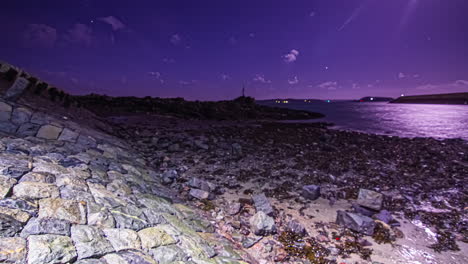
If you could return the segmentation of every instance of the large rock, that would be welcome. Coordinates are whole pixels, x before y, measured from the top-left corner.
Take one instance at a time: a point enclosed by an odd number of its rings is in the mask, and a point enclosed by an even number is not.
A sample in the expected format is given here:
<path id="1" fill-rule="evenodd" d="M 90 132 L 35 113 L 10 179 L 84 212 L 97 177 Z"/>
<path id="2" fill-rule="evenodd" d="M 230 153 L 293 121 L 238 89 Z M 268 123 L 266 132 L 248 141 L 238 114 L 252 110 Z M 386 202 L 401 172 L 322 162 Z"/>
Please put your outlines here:
<path id="1" fill-rule="evenodd" d="M 114 228 L 115 226 L 115 220 L 114 218 L 108 209 L 96 203 L 92 202 L 88 202 L 87 205 L 87 212 L 88 212 L 87 216 L 88 224 L 102 228 Z"/>
<path id="2" fill-rule="evenodd" d="M 72 142 L 76 142 L 77 138 L 78 140 L 79 133 L 76 132 L 67 128 L 64 128 L 58 139 L 58 140 L 63 141 Z"/>
<path id="3" fill-rule="evenodd" d="M 5 98 L 9 100 L 14 100 L 18 99 L 23 92 L 28 86 L 30 81 L 23 77 L 18 77 L 14 82 L 11 87 L 7 90 L 5 94 Z"/>
<path id="4" fill-rule="evenodd" d="M 70 223 L 67 221 L 58 219 L 50 218 L 46 218 L 42 219 L 38 218 L 31 218 L 21 232 L 20 237 L 27 237 L 31 235 L 35 235 L 50 234 L 59 235 L 70 236 Z"/>
<path id="5" fill-rule="evenodd" d="M 0 176 L 0 199 L 4 199 L 14 185 L 17 181 L 15 179 L 1 175 Z"/>
<path id="6" fill-rule="evenodd" d="M 197 199 L 201 200 L 205 200 L 210 198 L 210 193 L 206 191 L 198 189 L 192 188 L 189 193 L 191 196 Z"/>
<path id="7" fill-rule="evenodd" d="M 314 200 L 318 199 L 320 196 L 320 186 L 314 185 L 307 185 L 302 188 L 302 196 L 307 199 Z"/>
<path id="8" fill-rule="evenodd" d="M 159 264 L 149 256 L 141 252 L 125 251 L 126 252 L 121 252 L 109 254 L 103 257 L 102 259 L 108 264 Z"/>
<path id="9" fill-rule="evenodd" d="M 0 121 L 6 121 L 10 120 L 11 115 L 12 111 L 12 106 L 4 102 L 0 101 Z"/>
<path id="10" fill-rule="evenodd" d="M 78 259 L 101 256 L 114 251 L 113 247 L 110 243 L 103 235 L 103 231 L 95 227 L 83 225 L 74 225 L 71 229 L 71 237 L 75 245 L 78 255 Z"/>
<path id="11" fill-rule="evenodd" d="M 54 218 L 68 221 L 75 224 L 86 224 L 86 218 L 85 203 L 57 198 L 47 198 L 39 201 L 39 218 Z"/>
<path id="12" fill-rule="evenodd" d="M 164 246 L 174 244 L 177 242 L 172 236 L 165 232 L 163 228 L 157 227 L 151 227 L 142 230 L 138 232 L 139 238 L 140 236 L 142 246 L 144 249 L 148 249 L 155 248 L 160 246 Z"/>
<path id="13" fill-rule="evenodd" d="M 214 191 L 216 188 L 217 187 L 213 184 L 209 182 L 202 180 L 198 178 L 191 178 L 187 183 L 190 187 L 203 190 L 203 191 L 210 192 Z"/>
<path id="14" fill-rule="evenodd" d="M 14 196 L 22 198 L 38 199 L 49 198 L 58 198 L 60 195 L 59 189 L 56 185 L 52 184 L 37 182 L 21 182 L 13 188 L 13 192 Z"/>
<path id="15" fill-rule="evenodd" d="M 22 182 L 37 182 L 48 183 L 50 184 L 55 183 L 56 179 L 55 175 L 51 173 L 43 172 L 30 172 L 26 174 L 19 180 L 20 184 Z"/>
<path id="16" fill-rule="evenodd" d="M 36 137 L 51 140 L 57 140 L 62 130 L 62 128 L 57 126 L 51 125 L 43 125 L 39 130 L 37 133 Z"/>
<path id="17" fill-rule="evenodd" d="M 127 229 L 107 228 L 103 230 L 107 238 L 115 250 L 117 251 L 129 249 L 137 249 L 135 250 L 141 249 L 141 243 L 137 232 L 133 230 Z"/>
<path id="18" fill-rule="evenodd" d="M 174 263 L 177 261 L 186 261 L 188 257 L 186 253 L 179 247 L 175 245 L 171 245 L 169 246 L 161 246 L 154 249 L 149 250 L 149 252 L 154 259 L 160 264 L 167 264 Z M 185 263 L 187 262 L 182 262 Z"/>
<path id="19" fill-rule="evenodd" d="M 32 112 L 26 108 L 18 107 L 13 112 L 11 118 L 11 122 L 18 125 L 29 122 L 30 119 L 32 115 Z"/>
<path id="20" fill-rule="evenodd" d="M 27 253 L 26 244 L 26 240 L 22 238 L 16 237 L 6 237 L 4 238 L 0 237 L 0 263 L 25 263 L 26 251 Z"/>
<path id="21" fill-rule="evenodd" d="M 305 228 L 301 223 L 296 220 L 290 220 L 287 225 L 287 229 L 291 232 L 302 236 L 307 234 L 307 232 Z"/>
<path id="22" fill-rule="evenodd" d="M 376 210 L 380 210 L 382 206 L 383 199 L 383 195 L 377 192 L 365 189 L 360 189 L 357 201 L 357 205 L 358 204 L 365 207 Z"/>
<path id="23" fill-rule="evenodd" d="M 53 235 L 34 235 L 28 237 L 28 251 L 27 258 L 28 264 L 44 264 L 63 263 L 67 263 L 75 259 L 77 255 L 75 248 L 70 237 L 65 236 Z"/>
<path id="24" fill-rule="evenodd" d="M 29 213 L 19 209 L 6 207 L 0 207 L 0 214 L 3 214 L 8 215 L 23 223 L 27 222 L 30 218 L 31 216 Z"/>
<path id="25" fill-rule="evenodd" d="M 0 237 L 11 237 L 18 233 L 23 227 L 23 223 L 17 220 L 13 217 L 12 216 L 0 213 Z"/>
<path id="26" fill-rule="evenodd" d="M 337 216 L 336 223 L 352 230 L 366 235 L 373 235 L 375 226 L 375 223 L 373 219 L 369 217 L 339 210 L 338 212 L 337 210 Z"/>
<path id="27" fill-rule="evenodd" d="M 255 207 L 258 213 L 259 212 L 263 212 L 267 215 L 272 216 L 274 215 L 274 210 L 271 205 L 267 197 L 262 193 L 263 194 L 255 195 L 252 198 L 254 202 Z"/>
<path id="28" fill-rule="evenodd" d="M 252 230 L 255 235 L 264 236 L 266 236 L 272 234 L 276 232 L 276 228 L 274 219 L 262 211 L 258 211 L 255 215 L 251 217 L 250 221 L 250 225 Z"/>
<path id="29" fill-rule="evenodd" d="M 149 224 L 143 212 L 143 210 L 133 205 L 130 204 L 124 207 L 120 207 L 110 210 L 115 220 L 117 228 L 130 229 L 137 231 L 149 226 Z"/>
<path id="30" fill-rule="evenodd" d="M 40 127 L 40 125 L 29 123 L 24 123 L 20 125 L 17 131 L 17 134 L 21 136 L 35 136 L 37 133 Z"/>
<path id="31" fill-rule="evenodd" d="M 6 199 L 0 200 L 0 208 L 7 208 L 20 210 L 24 212 L 24 213 L 33 214 L 37 213 L 38 207 L 37 203 L 35 201 L 31 201 L 26 199 L 16 199 L 8 198 Z"/>

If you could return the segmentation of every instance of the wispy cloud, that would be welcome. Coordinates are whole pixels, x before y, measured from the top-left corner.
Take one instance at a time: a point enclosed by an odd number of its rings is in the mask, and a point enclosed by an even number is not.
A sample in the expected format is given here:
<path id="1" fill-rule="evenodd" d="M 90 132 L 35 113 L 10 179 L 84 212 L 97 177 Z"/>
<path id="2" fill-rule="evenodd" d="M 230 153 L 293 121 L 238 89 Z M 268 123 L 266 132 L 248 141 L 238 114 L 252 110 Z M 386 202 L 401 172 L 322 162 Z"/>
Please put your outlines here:
<path id="1" fill-rule="evenodd" d="M 338 30 L 338 31 L 342 31 L 342 30 L 356 19 L 360 14 L 362 10 L 365 5 L 366 2 L 363 3 L 353 11 L 353 12 L 342 25 Z"/>
<path id="2" fill-rule="evenodd" d="M 401 71 L 398 75 L 398 76 L 399 79 L 403 79 L 407 76 L 403 73 Z"/>
<path id="3" fill-rule="evenodd" d="M 188 80 L 190 81 L 183 80 L 179 80 L 179 85 L 188 86 L 188 85 L 192 85 L 198 82 L 197 80 Z"/>
<path id="4" fill-rule="evenodd" d="M 170 41 L 172 44 L 177 46 L 178 45 L 182 42 L 182 36 L 181 38 L 180 34 L 176 33 L 178 34 L 173 34 L 170 39 Z"/>
<path id="5" fill-rule="evenodd" d="M 122 21 L 117 18 L 113 16 L 109 16 L 105 17 L 101 17 L 97 19 L 99 20 L 110 25 L 111 25 L 112 29 L 115 31 L 121 30 L 126 28 L 126 26 Z"/>
<path id="6" fill-rule="evenodd" d="M 299 83 L 299 81 L 297 76 L 293 76 L 295 77 L 292 79 L 288 79 L 288 83 L 291 85 L 294 85 Z"/>
<path id="7" fill-rule="evenodd" d="M 299 55 L 299 51 L 295 49 L 292 49 L 290 52 L 282 56 L 283 60 L 287 63 L 291 63 L 297 60 L 297 58 Z"/>
<path id="8" fill-rule="evenodd" d="M 220 78 L 224 81 L 226 81 L 230 79 L 231 77 L 228 75 L 223 73 L 223 74 L 220 75 Z"/>
<path id="9" fill-rule="evenodd" d="M 235 45 L 239 42 L 238 41 L 234 36 L 231 36 L 228 40 L 229 44 L 234 45 Z"/>
<path id="10" fill-rule="evenodd" d="M 65 35 L 65 40 L 71 43 L 77 44 L 81 44 L 86 46 L 90 46 L 92 42 L 93 37 L 92 36 L 92 29 L 86 25 L 84 24 L 76 23 Z"/>
<path id="11" fill-rule="evenodd" d="M 156 72 L 150 71 L 152 72 L 148 72 L 149 75 L 153 77 L 157 80 L 162 84 L 164 84 L 165 81 L 162 79 L 161 74 L 160 72 Z"/>
<path id="12" fill-rule="evenodd" d="M 175 63 L 175 59 L 171 58 L 163 58 L 162 61 L 167 64 L 171 64 Z"/>
<path id="13" fill-rule="evenodd" d="M 37 47 L 50 48 L 54 47 L 58 37 L 57 30 L 50 26 L 43 24 L 29 24 L 26 30 L 22 33 L 22 37 L 23 45 L 27 47 Z"/>
<path id="14" fill-rule="evenodd" d="M 264 75 L 260 74 L 256 74 L 253 79 L 254 82 L 265 83 L 263 84 L 271 83 L 271 80 L 266 79 Z"/>
<path id="15" fill-rule="evenodd" d="M 431 90 L 440 90 L 442 93 L 444 90 L 448 92 L 468 90 L 468 80 L 457 80 L 455 81 L 450 83 L 434 84 L 427 84 L 419 86 L 414 89 L 419 90 L 426 90 L 430 91 Z"/>
<path id="16" fill-rule="evenodd" d="M 316 86 L 321 89 L 332 90 L 336 90 L 338 87 L 338 83 L 335 81 L 329 81 L 322 83 Z"/>

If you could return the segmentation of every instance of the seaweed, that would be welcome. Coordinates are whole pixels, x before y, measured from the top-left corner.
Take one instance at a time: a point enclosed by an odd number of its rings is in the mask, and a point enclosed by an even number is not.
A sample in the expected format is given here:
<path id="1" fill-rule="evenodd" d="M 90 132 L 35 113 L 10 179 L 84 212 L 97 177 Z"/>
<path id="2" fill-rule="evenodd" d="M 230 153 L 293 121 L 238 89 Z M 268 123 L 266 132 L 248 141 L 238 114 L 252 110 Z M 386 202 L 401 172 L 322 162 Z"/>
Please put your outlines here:
<path id="1" fill-rule="evenodd" d="M 325 258 L 331 254 L 329 250 L 321 245 L 312 238 L 306 239 L 301 235 L 299 234 L 287 231 L 283 231 L 278 237 L 278 241 L 283 244 L 285 250 L 289 257 L 294 257 L 308 260 L 312 264 L 333 264 L 337 262 L 327 259 Z"/>
<path id="2" fill-rule="evenodd" d="M 396 238 L 392 231 L 390 227 L 378 221 L 376 221 L 376 225 L 374 229 L 373 239 L 379 244 L 385 243 L 392 244 L 396 239 Z"/>
<path id="3" fill-rule="evenodd" d="M 437 233 L 437 243 L 430 245 L 429 248 L 431 248 L 435 251 L 439 253 L 445 251 L 460 251 L 460 249 L 457 244 L 454 236 L 451 232 L 447 231 L 438 230 Z"/>

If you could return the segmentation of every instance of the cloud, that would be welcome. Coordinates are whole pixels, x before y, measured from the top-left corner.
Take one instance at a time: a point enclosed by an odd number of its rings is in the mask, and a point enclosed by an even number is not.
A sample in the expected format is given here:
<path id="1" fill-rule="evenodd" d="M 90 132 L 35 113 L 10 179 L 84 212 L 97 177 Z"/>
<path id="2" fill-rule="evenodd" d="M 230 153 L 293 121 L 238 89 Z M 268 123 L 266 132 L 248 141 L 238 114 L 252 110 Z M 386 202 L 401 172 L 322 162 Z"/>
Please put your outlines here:
<path id="1" fill-rule="evenodd" d="M 165 81 L 160 77 L 162 77 L 160 72 L 148 72 L 149 75 L 153 77 L 157 80 L 160 80 L 158 81 L 162 84 L 164 84 Z"/>
<path id="2" fill-rule="evenodd" d="M 299 83 L 298 77 L 296 76 L 292 79 L 288 79 L 288 83 L 291 85 L 294 85 Z"/>
<path id="3" fill-rule="evenodd" d="M 254 82 L 265 83 L 263 84 L 270 83 L 271 83 L 271 80 L 266 79 L 264 75 L 258 74 L 256 74 L 253 79 Z"/>
<path id="4" fill-rule="evenodd" d="M 99 20 L 110 25 L 111 25 L 112 29 L 115 31 L 121 30 L 126 28 L 126 25 L 120 20 L 113 16 L 109 16 L 105 17 L 101 17 L 97 19 Z"/>
<path id="5" fill-rule="evenodd" d="M 419 86 L 414 89 L 418 90 L 440 90 L 441 93 L 445 90 L 454 91 L 468 90 L 468 80 L 457 80 L 451 83 L 435 84 L 427 84 Z"/>
<path id="6" fill-rule="evenodd" d="M 401 71 L 398 75 L 398 78 L 401 79 L 405 78 L 407 76 L 403 73 Z"/>
<path id="7" fill-rule="evenodd" d="M 176 46 L 180 44 L 182 40 L 181 36 L 179 34 L 175 34 L 171 36 L 170 41 L 173 45 L 177 45 Z"/>
<path id="8" fill-rule="evenodd" d="M 228 41 L 230 43 L 228 44 L 235 45 L 236 45 L 238 41 L 235 37 L 231 36 L 233 37 L 230 37 Z"/>
<path id="9" fill-rule="evenodd" d="M 162 61 L 167 64 L 171 64 L 175 63 L 175 59 L 171 58 L 163 58 Z"/>
<path id="10" fill-rule="evenodd" d="M 56 29 L 50 26 L 43 24 L 29 24 L 26 30 L 22 34 L 22 41 L 25 47 L 37 47 L 50 48 L 54 47 L 58 37 Z"/>
<path id="11" fill-rule="evenodd" d="M 179 84 L 184 86 L 191 85 L 192 85 L 198 82 L 197 80 L 191 80 L 187 81 L 183 80 L 179 80 Z"/>
<path id="12" fill-rule="evenodd" d="M 226 74 L 221 74 L 220 78 L 224 81 L 231 79 L 230 78 L 230 76 Z"/>
<path id="13" fill-rule="evenodd" d="M 311 13 L 310 11 L 309 17 L 315 17 L 316 16 L 316 12 L 312 11 Z"/>
<path id="14" fill-rule="evenodd" d="M 297 60 L 297 58 L 299 55 L 299 51 L 295 49 L 292 49 L 290 52 L 282 56 L 283 60 L 287 63 L 291 63 Z"/>
<path id="15" fill-rule="evenodd" d="M 322 89 L 332 90 L 336 90 L 338 87 L 338 83 L 335 81 L 329 81 L 327 82 L 322 83 L 316 86 L 319 88 Z"/>
<path id="16" fill-rule="evenodd" d="M 86 46 L 90 46 L 92 42 L 93 37 L 92 36 L 92 29 L 86 25 L 77 23 L 65 34 L 65 40 L 71 43 L 78 44 L 82 44 Z"/>
<path id="17" fill-rule="evenodd" d="M 249 37 L 251 38 L 255 38 L 256 34 L 255 36 L 255 33 L 249 33 Z"/>

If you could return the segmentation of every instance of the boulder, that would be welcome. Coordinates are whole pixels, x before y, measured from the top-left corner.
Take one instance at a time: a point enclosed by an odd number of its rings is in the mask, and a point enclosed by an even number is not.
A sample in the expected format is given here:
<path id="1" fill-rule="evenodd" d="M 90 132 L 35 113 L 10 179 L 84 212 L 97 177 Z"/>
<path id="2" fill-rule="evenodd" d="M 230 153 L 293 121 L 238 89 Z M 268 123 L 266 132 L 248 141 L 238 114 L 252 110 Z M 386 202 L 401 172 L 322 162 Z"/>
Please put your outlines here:
<path id="1" fill-rule="evenodd" d="M 12 107 L 12 106 L 4 102 L 0 101 L 0 121 L 6 121 L 10 120 L 13 108 Z"/>
<path id="2" fill-rule="evenodd" d="M 234 203 L 230 203 L 228 204 L 227 213 L 230 215 L 235 215 L 240 212 L 241 206 L 241 204 L 237 202 L 232 202 Z"/>
<path id="3" fill-rule="evenodd" d="M 71 227 L 71 237 L 75 245 L 79 259 L 101 256 L 114 251 L 114 249 L 108 240 L 104 236 L 102 230 L 96 227 L 83 225 L 75 225 Z"/>
<path id="4" fill-rule="evenodd" d="M 14 185 L 17 181 L 15 179 L 1 175 L 0 176 L 0 199 L 4 199 Z"/>
<path id="5" fill-rule="evenodd" d="M 276 232 L 276 228 L 274 219 L 262 211 L 258 211 L 255 215 L 251 217 L 250 221 L 250 225 L 252 230 L 255 235 L 264 236 L 266 236 L 272 234 Z"/>
<path id="6" fill-rule="evenodd" d="M 321 189 L 320 186 L 314 185 L 307 185 L 302 187 L 302 196 L 307 199 L 311 200 L 315 200 L 319 198 Z"/>
<path id="7" fill-rule="evenodd" d="M 86 218 L 85 203 L 76 201 L 57 198 L 47 198 L 39 201 L 39 218 L 54 218 L 68 221 L 75 224 L 86 224 Z"/>
<path id="8" fill-rule="evenodd" d="M 17 131 L 17 134 L 21 136 L 35 136 L 37 133 L 40 127 L 40 125 L 29 123 L 24 123 L 20 125 Z"/>
<path id="9" fill-rule="evenodd" d="M 79 133 L 76 132 L 67 128 L 64 128 L 62 132 L 58 138 L 58 140 L 63 141 L 72 142 L 76 142 L 78 138 L 79 134 Z"/>
<path id="10" fill-rule="evenodd" d="M 11 237 L 18 233 L 23 227 L 23 223 L 17 220 L 13 217 L 12 216 L 0 213 L 0 237 Z"/>
<path id="11" fill-rule="evenodd" d="M 129 249 L 133 249 L 137 250 L 141 249 L 141 244 L 140 239 L 137 232 L 133 230 L 127 229 L 107 228 L 103 230 L 106 237 L 116 251 L 119 251 Z"/>
<path id="12" fill-rule="evenodd" d="M 143 212 L 143 210 L 133 205 L 129 204 L 129 205 L 116 208 L 109 210 L 113 216 L 115 220 L 116 226 L 117 228 L 130 229 L 138 231 L 149 226 L 149 224 Z"/>
<path id="13" fill-rule="evenodd" d="M 42 125 L 37 133 L 36 137 L 51 140 L 57 140 L 62 130 L 62 128 L 57 126 L 51 125 Z"/>
<path id="14" fill-rule="evenodd" d="M 27 253 L 26 244 L 26 240 L 22 238 L 18 237 L 0 237 L 0 263 L 25 263 L 26 251 Z"/>
<path id="15" fill-rule="evenodd" d="M 373 235 L 375 226 L 375 223 L 373 219 L 369 217 L 352 213 L 346 212 L 338 209 L 336 223 L 339 225 L 343 226 L 357 232 L 367 235 Z"/>
<path id="16" fill-rule="evenodd" d="M 114 228 L 115 226 L 115 220 L 113 216 L 108 209 L 96 203 L 92 202 L 88 202 L 87 205 L 87 215 L 88 225 L 91 225 L 103 228 Z"/>
<path id="17" fill-rule="evenodd" d="M 148 249 L 155 248 L 161 246 L 165 246 L 169 245 L 174 244 L 178 241 L 172 237 L 172 236 L 165 232 L 163 228 L 157 227 L 151 227 L 142 230 L 138 232 L 138 234 L 140 238 L 143 249 Z"/>
<path id="18" fill-rule="evenodd" d="M 66 263 L 74 260 L 77 256 L 76 250 L 70 237 L 65 236 L 53 235 L 33 235 L 28 237 L 28 249 L 27 260 L 28 264 L 34 264 L 57 263 Z"/>
<path id="19" fill-rule="evenodd" d="M 365 189 L 360 189 L 358 195 L 357 204 L 361 205 L 361 206 L 369 208 L 377 211 L 381 209 L 383 200 L 383 195 L 377 192 Z"/>
<path id="20" fill-rule="evenodd" d="M 111 264 L 158 264 L 158 262 L 157 262 L 149 256 L 141 252 L 125 251 L 123 252 L 114 253 L 106 255 L 102 258 L 106 263 Z"/>
<path id="21" fill-rule="evenodd" d="M 154 259 L 160 264 L 168 264 L 173 263 L 177 261 L 186 261 L 188 257 L 186 253 L 179 247 L 175 245 L 171 245 L 167 246 L 161 246 L 154 249 L 150 249 L 149 252 L 153 258 Z"/>
<path id="22" fill-rule="evenodd" d="M 36 199 L 51 198 L 57 198 L 61 195 L 57 186 L 53 184 L 44 183 L 40 182 L 21 182 L 13 188 L 13 192 L 14 196 L 22 198 Z"/>
<path id="23" fill-rule="evenodd" d="M 271 205 L 267 197 L 262 193 L 263 194 L 255 195 L 252 198 L 257 212 L 263 212 L 267 215 L 272 216 L 274 215 L 274 210 Z"/>
<path id="24" fill-rule="evenodd" d="M 213 184 L 209 182 L 202 180 L 198 178 L 192 178 L 188 181 L 187 185 L 193 188 L 200 189 L 204 191 L 209 192 L 214 191 L 216 188 L 217 187 Z"/>
<path id="25" fill-rule="evenodd" d="M 25 238 L 31 235 L 39 235 L 48 234 L 59 235 L 70 236 L 70 226 L 71 226 L 70 222 L 63 220 L 51 218 L 39 219 L 41 218 L 31 218 L 21 232 L 20 236 Z"/>
<path id="26" fill-rule="evenodd" d="M 191 196 L 197 199 L 204 200 L 210 198 L 210 193 L 206 191 L 198 189 L 192 188 L 189 193 Z"/>
<path id="27" fill-rule="evenodd" d="M 287 223 L 287 229 L 291 232 L 302 236 L 307 234 L 307 232 L 305 228 L 301 223 L 296 220 L 292 220 Z"/>
<path id="28" fill-rule="evenodd" d="M 26 123 L 27 123 L 30 121 L 32 114 L 32 112 L 26 108 L 18 107 L 12 112 L 11 121 L 13 123 L 19 125 Z"/>

